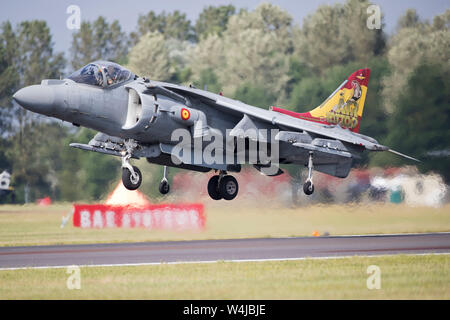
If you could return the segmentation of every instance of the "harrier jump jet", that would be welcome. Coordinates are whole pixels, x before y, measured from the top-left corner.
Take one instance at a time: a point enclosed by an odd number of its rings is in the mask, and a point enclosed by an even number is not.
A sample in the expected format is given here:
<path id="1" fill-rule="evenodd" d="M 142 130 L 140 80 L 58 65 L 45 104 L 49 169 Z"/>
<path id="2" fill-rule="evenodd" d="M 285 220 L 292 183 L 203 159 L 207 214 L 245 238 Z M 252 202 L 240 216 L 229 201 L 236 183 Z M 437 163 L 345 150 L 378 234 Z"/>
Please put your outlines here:
<path id="1" fill-rule="evenodd" d="M 240 172 L 242 163 L 251 163 L 261 174 L 272 175 L 283 174 L 278 164 L 296 164 L 308 167 L 308 177 L 303 186 L 305 194 L 310 195 L 314 192 L 313 169 L 336 177 L 346 178 L 351 168 L 353 159 L 358 157 L 364 150 L 375 151 L 388 151 L 413 160 L 417 160 L 379 144 L 375 139 L 358 133 L 360 126 L 370 75 L 370 69 L 359 69 L 351 75 L 319 106 L 309 112 L 299 113 L 275 107 L 262 109 L 197 88 L 150 80 L 136 75 L 119 65 L 108 61 L 94 61 L 62 80 L 43 80 L 40 85 L 32 85 L 19 90 L 13 97 L 18 104 L 31 111 L 99 131 L 88 144 L 72 143 L 71 147 L 122 157 L 122 180 L 125 187 L 132 190 L 137 189 L 142 182 L 142 174 L 136 166 L 131 165 L 130 160 L 145 157 L 148 162 L 164 166 L 164 176 L 159 187 L 161 193 L 168 193 L 167 166 L 202 172 L 213 170 L 217 173 L 208 182 L 208 192 L 212 199 L 233 200 L 238 192 L 238 182 L 229 172 Z M 278 157 L 263 162 L 257 150 L 257 156 L 251 159 L 248 155 L 240 158 L 238 145 L 244 152 L 251 151 L 254 141 L 266 143 L 266 150 Z M 184 151 L 180 152 L 180 143 L 173 135 L 178 129 L 189 133 L 192 141 L 181 143 Z M 216 161 L 211 161 L 198 154 L 211 149 L 212 140 L 223 143 L 211 153 Z M 262 149 L 260 145 L 256 144 L 256 149 Z"/>

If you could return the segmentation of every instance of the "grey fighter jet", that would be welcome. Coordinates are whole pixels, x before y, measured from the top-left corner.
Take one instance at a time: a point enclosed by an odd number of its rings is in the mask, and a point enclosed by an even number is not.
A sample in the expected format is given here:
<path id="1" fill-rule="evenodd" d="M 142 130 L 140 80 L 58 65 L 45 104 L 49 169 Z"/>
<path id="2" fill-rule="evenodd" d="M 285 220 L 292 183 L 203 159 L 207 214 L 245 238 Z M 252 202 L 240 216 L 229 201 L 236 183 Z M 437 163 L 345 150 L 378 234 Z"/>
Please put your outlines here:
<path id="1" fill-rule="evenodd" d="M 296 164 L 308 167 L 308 177 L 303 188 L 307 195 L 314 193 L 313 169 L 336 177 L 345 178 L 351 169 L 352 163 L 363 151 L 389 151 L 413 160 L 417 160 L 379 144 L 375 139 L 358 133 L 369 83 L 370 69 L 362 69 L 355 72 L 346 80 L 319 106 L 307 113 L 298 113 L 275 107 L 263 109 L 196 88 L 161 82 L 138 76 L 117 64 L 106 61 L 97 61 L 89 64 L 62 80 L 43 80 L 40 85 L 32 85 L 19 90 L 13 97 L 18 104 L 31 111 L 99 131 L 88 144 L 72 143 L 71 147 L 122 157 L 122 180 L 125 187 L 133 191 L 140 186 L 142 179 L 141 171 L 130 163 L 131 159 L 145 157 L 148 162 L 164 166 L 164 176 L 159 187 L 161 194 L 169 193 L 169 184 L 167 178 L 167 166 L 202 172 L 213 170 L 217 173 L 208 182 L 208 192 L 212 199 L 233 200 L 238 192 L 238 182 L 228 172 L 239 172 L 243 163 L 250 163 L 261 173 L 271 176 L 282 174 L 279 164 Z"/>

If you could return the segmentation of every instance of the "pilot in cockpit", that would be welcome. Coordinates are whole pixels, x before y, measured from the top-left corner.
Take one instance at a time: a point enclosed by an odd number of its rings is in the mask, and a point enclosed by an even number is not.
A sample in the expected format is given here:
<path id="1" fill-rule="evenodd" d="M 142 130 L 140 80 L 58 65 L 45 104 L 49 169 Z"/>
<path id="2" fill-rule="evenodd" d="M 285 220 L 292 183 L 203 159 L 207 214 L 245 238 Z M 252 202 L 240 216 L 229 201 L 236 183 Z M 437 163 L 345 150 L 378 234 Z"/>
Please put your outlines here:
<path id="1" fill-rule="evenodd" d="M 101 87 L 105 87 L 124 82 L 130 79 L 134 76 L 130 71 L 124 68 L 117 64 L 111 62 L 105 61 L 100 61 L 91 63 L 80 69 L 71 74 L 68 78 L 78 83 L 86 84 Z"/>
<path id="2" fill-rule="evenodd" d="M 103 86 L 103 77 L 100 67 L 96 73 L 95 72 L 95 76 L 97 83 L 97 85 L 101 87 Z"/>
<path id="3" fill-rule="evenodd" d="M 109 65 L 109 66 L 103 68 L 105 76 L 106 76 L 107 85 L 111 85 L 117 82 L 117 77 L 119 73 L 119 69 L 114 67 L 113 65 Z"/>

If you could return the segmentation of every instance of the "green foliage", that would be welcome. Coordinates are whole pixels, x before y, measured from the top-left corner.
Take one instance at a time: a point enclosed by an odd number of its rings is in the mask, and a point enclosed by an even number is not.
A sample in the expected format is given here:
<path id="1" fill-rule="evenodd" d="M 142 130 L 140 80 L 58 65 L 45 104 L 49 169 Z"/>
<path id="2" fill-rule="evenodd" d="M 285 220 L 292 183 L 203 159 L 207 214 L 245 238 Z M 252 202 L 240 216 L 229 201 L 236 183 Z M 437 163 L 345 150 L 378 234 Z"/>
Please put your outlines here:
<path id="1" fill-rule="evenodd" d="M 9 142 L 10 148 L 6 148 L 6 154 L 9 159 L 14 159 L 11 163 L 12 171 L 12 184 L 16 190 L 17 199 L 19 203 L 25 201 L 25 189 L 28 185 L 29 193 L 28 202 L 47 196 L 55 200 L 73 201 L 80 200 L 98 200 L 103 198 L 111 189 L 113 181 L 118 181 L 120 168 L 120 162 L 115 158 L 95 153 L 78 150 L 69 147 L 69 143 L 78 142 L 87 143 L 94 134 L 93 130 L 82 129 L 77 133 L 71 133 L 68 127 L 54 122 L 50 123 L 33 123 L 26 126 L 22 132 L 13 136 Z"/>
<path id="2" fill-rule="evenodd" d="M 139 15 L 137 31 L 131 34 L 131 38 L 134 43 L 137 43 L 141 37 L 148 33 L 158 32 L 163 35 L 167 39 L 173 38 L 184 41 L 187 40 L 194 40 L 195 36 L 191 23 L 187 18 L 185 14 L 177 10 L 167 14 L 163 11 L 161 14 L 157 14 L 153 11 L 149 11 L 146 15 Z"/>
<path id="3" fill-rule="evenodd" d="M 119 159 L 92 152 L 82 158 L 81 166 L 84 171 L 84 177 L 79 186 L 83 186 L 86 192 L 83 198 L 86 198 L 99 201 L 104 198 L 113 187 L 116 187 L 112 183 L 120 181 L 119 174 L 121 166 L 120 165 Z"/>
<path id="4" fill-rule="evenodd" d="M 185 83 L 189 81 L 190 78 L 191 80 L 192 75 L 192 71 L 190 68 L 186 67 L 184 69 L 178 70 L 175 72 L 170 80 L 173 82 L 178 83 Z"/>
<path id="5" fill-rule="evenodd" d="M 211 92 L 217 93 L 221 92 L 221 86 L 217 76 L 212 69 L 205 69 L 200 72 L 200 77 L 198 81 L 194 82 L 195 86 L 203 90 L 206 86 L 206 90 L 210 91 Z"/>
<path id="6" fill-rule="evenodd" d="M 392 70 L 391 74 L 384 79 L 383 97 L 386 110 L 390 112 L 394 111 L 398 97 L 405 89 L 406 83 L 412 71 L 422 62 L 433 63 L 440 64 L 443 69 L 450 73 L 450 9 L 442 14 L 434 17 L 434 21 L 432 25 L 427 22 L 418 21 L 410 17 L 411 11 L 399 20 L 414 21 L 401 23 L 402 28 L 390 39 L 390 45 L 386 55 Z"/>
<path id="7" fill-rule="evenodd" d="M 17 40 L 11 25 L 9 22 L 4 22 L 1 27 L 0 42 L 0 136 L 12 129 L 11 128 L 12 118 L 11 107 L 12 109 L 11 100 L 12 96 L 19 86 L 20 80 L 15 62 L 16 60 L 15 51 L 17 47 Z"/>
<path id="8" fill-rule="evenodd" d="M 278 101 L 283 101 L 285 97 L 285 89 L 289 79 L 287 75 L 289 67 L 289 54 L 292 50 L 292 38 L 293 32 L 292 17 L 289 13 L 277 6 L 264 2 L 251 12 L 244 11 L 230 17 L 226 30 L 221 37 L 215 39 L 220 42 L 213 47 L 221 51 L 219 56 L 224 58 L 211 61 L 217 64 L 205 66 L 214 70 L 223 86 L 224 95 L 232 95 L 242 86 L 251 83 L 253 87 L 263 88 Z"/>
<path id="9" fill-rule="evenodd" d="M 68 147 L 71 142 L 88 143 L 96 133 L 92 130 L 83 128 L 77 132 L 65 138 L 61 151 L 61 159 L 64 165 L 58 172 L 58 180 L 60 183 L 61 195 L 60 199 L 68 201 L 85 200 L 101 200 L 115 187 L 114 183 L 120 180 L 121 166 L 118 158 L 100 154 L 93 152 L 88 152 Z"/>
<path id="10" fill-rule="evenodd" d="M 164 37 L 160 32 L 150 32 L 141 37 L 139 41 L 131 50 L 129 56 L 129 62 L 127 66 L 136 74 L 148 77 L 155 80 L 165 81 L 171 78 L 169 54 Z"/>
<path id="11" fill-rule="evenodd" d="M 6 152 L 10 146 L 9 140 L 0 138 L 0 174 L 3 170 L 7 170 L 10 174 L 11 172 L 11 166 L 10 159 L 7 157 Z"/>
<path id="12" fill-rule="evenodd" d="M 382 29 L 376 30 L 371 30 L 367 28 L 367 14 L 366 10 L 370 3 L 368 0 L 348 0 L 343 4 L 339 3 L 332 5 L 321 5 L 315 12 L 304 19 L 301 30 L 296 33 L 295 46 L 295 55 L 313 69 L 322 74 L 329 68 L 336 65 L 346 64 L 353 61 L 357 61 L 365 63 L 373 56 L 382 54 L 385 47 L 385 38 Z"/>
<path id="13" fill-rule="evenodd" d="M 200 42 L 188 50 L 187 54 L 189 58 L 189 67 L 192 72 L 191 78 L 191 82 L 205 84 L 201 79 L 204 75 L 202 73 L 211 71 L 211 72 L 224 66 L 225 58 L 224 54 L 225 46 L 223 39 L 216 34 L 212 34 L 205 38 L 202 38 Z M 211 84 L 205 83 L 209 86 Z M 217 73 L 216 75 L 218 79 Z"/>
<path id="14" fill-rule="evenodd" d="M 417 27 L 420 23 L 420 18 L 417 13 L 415 9 L 408 9 L 403 16 L 399 18 L 397 26 L 398 29 L 407 28 Z"/>
<path id="15" fill-rule="evenodd" d="M 205 38 L 211 34 L 216 34 L 220 35 L 226 30 L 229 18 L 235 14 L 236 10 L 234 6 L 230 4 L 216 7 L 212 6 L 207 7 L 200 13 L 199 17 L 196 22 L 195 27 L 195 31 L 198 38 Z"/>
<path id="16" fill-rule="evenodd" d="M 53 46 L 49 28 L 44 21 L 35 20 L 22 22 L 14 28 L 9 22 L 3 23 L 0 36 L 0 94 L 1 110 L 0 117 L 1 131 L 1 153 L 7 159 L 0 162 L 12 171 L 12 182 L 16 190 L 17 199 L 22 202 L 24 198 L 24 188 L 28 185 L 30 200 L 46 195 L 58 196 L 54 172 L 54 168 L 59 164 L 58 151 L 59 144 L 53 137 L 63 137 L 65 133 L 56 123 L 49 123 L 38 120 L 37 116 L 12 104 L 12 94 L 21 87 L 34 84 L 40 83 L 43 78 L 58 78 L 64 67 L 65 61 L 61 53 L 53 54 Z"/>
<path id="17" fill-rule="evenodd" d="M 234 98 L 248 104 L 252 104 L 252 105 L 267 109 L 268 107 L 272 105 L 276 98 L 276 97 L 262 87 L 253 86 L 252 84 L 244 84 L 236 90 L 235 95 L 234 93 Z"/>
<path id="18" fill-rule="evenodd" d="M 290 97 L 290 105 L 295 111 L 302 112 L 306 112 L 311 110 L 318 106 L 322 102 L 326 99 L 327 94 L 320 79 L 317 77 L 308 77 L 310 78 L 305 78 L 296 84 L 294 87 Z"/>
<path id="19" fill-rule="evenodd" d="M 177 9 L 173 13 L 169 13 L 165 18 L 165 26 L 163 34 L 168 38 L 174 38 L 180 40 L 191 40 L 195 37 L 192 32 L 192 28 L 191 23 L 186 17 L 186 13 L 180 13 Z"/>
<path id="20" fill-rule="evenodd" d="M 375 57 L 370 60 L 367 65 L 371 70 L 369 85 L 366 98 L 365 105 L 363 112 L 363 118 L 361 122 L 360 131 L 361 133 L 375 138 L 380 141 L 384 138 L 388 131 L 388 120 L 389 116 L 384 107 L 382 98 L 383 90 L 383 79 L 391 74 L 390 66 L 385 57 Z"/>
<path id="21" fill-rule="evenodd" d="M 9 138 L 9 148 L 6 149 L 6 156 L 10 160 L 12 172 L 11 183 L 15 187 L 18 201 L 23 202 L 25 197 L 24 192 L 25 185 L 30 189 L 30 201 L 46 196 L 57 197 L 59 192 L 56 187 L 57 183 L 55 172 L 60 168 L 62 164 L 60 156 L 60 150 L 62 146 L 62 140 L 67 134 L 66 129 L 54 122 L 52 123 L 36 122 L 27 123 L 19 132 Z"/>
<path id="22" fill-rule="evenodd" d="M 362 66 L 356 63 L 350 63 L 345 65 L 337 65 L 330 68 L 322 75 L 315 74 L 302 77 L 293 87 L 290 99 L 291 108 L 299 112 L 306 112 L 311 110 L 318 106 L 333 92 L 337 89 L 340 84 L 345 80 L 356 70 Z M 291 74 L 298 76 L 306 73 L 308 69 L 304 64 L 298 62 L 291 64 Z M 296 72 L 294 68 L 300 69 Z"/>
<path id="23" fill-rule="evenodd" d="M 389 130 L 386 140 L 386 144 L 399 151 L 420 158 L 423 162 L 418 165 L 422 172 L 435 171 L 443 175 L 446 181 L 450 182 L 450 173 L 445 153 L 450 149 L 450 133 L 448 125 L 450 118 L 450 79 L 447 73 L 438 64 L 421 63 L 412 73 L 407 82 L 407 89 L 400 94 L 396 103 L 396 108 L 389 120 Z M 392 157 L 384 154 L 378 158 L 375 163 L 381 165 L 400 165 L 409 164 L 411 162 L 399 157 Z M 429 153 L 434 151 L 436 154 Z"/>
<path id="24" fill-rule="evenodd" d="M 8 21 L 1 25 L 0 42 L 0 134 L 9 134 L 18 128 L 13 128 L 14 120 L 19 122 L 19 127 L 29 120 L 30 115 L 22 108 L 14 108 L 12 104 L 12 94 L 21 87 L 34 84 L 40 83 L 43 78 L 58 78 L 64 67 L 65 61 L 61 53 L 53 54 L 52 42 L 49 28 L 44 21 L 33 20 L 20 23 L 15 29 Z"/>
<path id="25" fill-rule="evenodd" d="M 50 31 L 45 21 L 34 20 L 32 21 L 25 21 L 19 24 L 16 32 L 18 48 L 15 53 L 17 60 L 16 68 L 21 78 L 21 85 L 30 85 L 40 83 L 43 77 L 52 78 L 59 78 L 65 65 L 65 61 L 62 53 L 53 54 L 53 45 Z"/>
<path id="26" fill-rule="evenodd" d="M 289 62 L 289 69 L 287 74 L 289 78 L 289 79 L 286 85 L 286 94 L 291 95 L 293 88 L 294 85 L 298 83 L 305 78 L 310 77 L 311 72 L 312 72 L 310 68 L 304 63 L 300 61 L 299 60 L 299 59 L 292 56 L 291 55 Z"/>
<path id="27" fill-rule="evenodd" d="M 100 16 L 93 22 L 82 22 L 79 31 L 74 33 L 73 35 L 71 51 L 71 64 L 74 70 L 78 69 L 86 64 L 95 60 L 107 60 L 121 63 L 125 62 L 128 51 L 129 41 L 128 37 L 121 29 L 119 22 L 115 19 L 110 25 L 104 17 Z"/>

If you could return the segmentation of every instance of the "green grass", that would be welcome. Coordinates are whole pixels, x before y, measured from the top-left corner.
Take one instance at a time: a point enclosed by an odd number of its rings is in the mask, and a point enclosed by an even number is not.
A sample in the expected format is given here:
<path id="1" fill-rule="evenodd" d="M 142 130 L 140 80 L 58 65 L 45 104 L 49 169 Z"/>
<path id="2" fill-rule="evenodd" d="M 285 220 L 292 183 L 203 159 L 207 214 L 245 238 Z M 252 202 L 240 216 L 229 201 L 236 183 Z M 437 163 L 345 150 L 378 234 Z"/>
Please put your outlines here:
<path id="1" fill-rule="evenodd" d="M 81 290 L 68 290 L 66 284 L 68 276 L 65 268 L 55 269 L 0 270 L 0 299 L 450 299 L 450 255 L 433 255 L 413 256 L 399 255 L 401 256 L 359 257 L 320 260 L 312 259 L 292 261 L 248 262 L 221 262 L 209 264 L 166 264 L 150 266 L 110 267 L 81 267 Z M 381 270 L 381 290 L 368 290 L 366 284 L 368 275 L 366 272 L 369 265 L 377 265 Z"/>
<path id="2" fill-rule="evenodd" d="M 205 209 L 207 217 L 206 229 L 201 232 L 176 232 L 140 229 L 87 229 L 73 228 L 70 221 L 64 229 L 60 228 L 62 216 L 68 214 L 73 206 L 69 204 L 60 204 L 44 207 L 34 205 L 20 206 L 0 206 L 0 246 L 38 245 L 104 242 L 126 242 L 172 240 L 213 239 L 234 238 L 265 237 L 310 236 L 315 229 L 321 234 L 327 232 L 331 235 L 356 234 L 435 232 L 450 232 L 450 204 L 440 208 L 418 207 L 413 208 L 402 205 L 321 205 L 292 208 L 274 206 L 258 207 L 238 202 L 224 202 L 218 203 L 207 202 Z"/>

